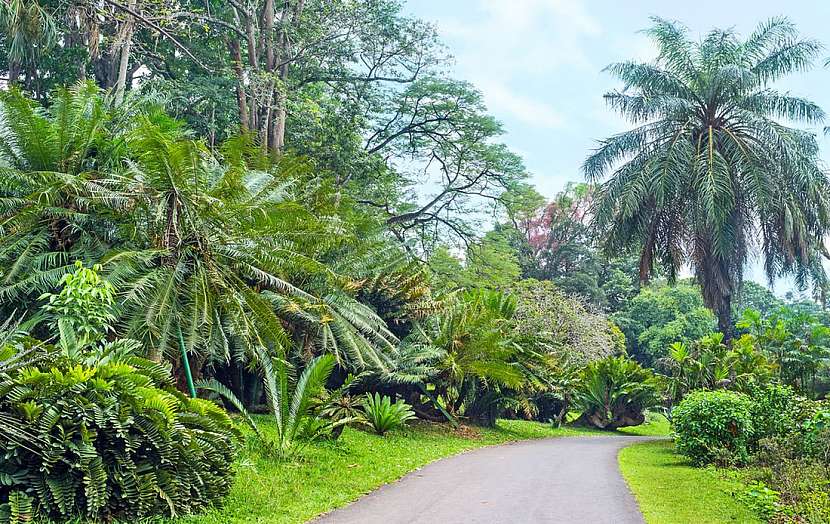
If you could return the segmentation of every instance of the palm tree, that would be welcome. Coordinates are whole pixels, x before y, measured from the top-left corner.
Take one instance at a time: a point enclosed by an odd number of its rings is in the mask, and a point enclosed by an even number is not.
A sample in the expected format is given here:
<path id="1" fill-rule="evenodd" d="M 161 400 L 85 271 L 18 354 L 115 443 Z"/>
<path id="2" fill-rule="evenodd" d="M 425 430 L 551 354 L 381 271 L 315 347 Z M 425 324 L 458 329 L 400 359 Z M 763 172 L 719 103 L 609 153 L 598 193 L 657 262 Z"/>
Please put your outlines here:
<path id="1" fill-rule="evenodd" d="M 762 254 L 768 279 L 795 273 L 800 285 L 827 286 L 827 278 L 821 266 L 821 256 L 828 256 L 822 241 L 830 219 L 828 179 L 819 167 L 817 142 L 813 133 L 790 127 L 784 123 L 819 124 L 826 115 L 814 102 L 772 89 L 771 83 L 788 74 L 807 70 L 821 47 L 816 41 L 799 39 L 795 27 L 786 19 L 776 18 L 760 25 L 744 42 L 731 30 L 713 30 L 697 43 L 689 40 L 685 26 L 658 18 L 647 32 L 659 49 L 654 63 L 623 62 L 610 65 L 607 70 L 624 83 L 624 89 L 605 94 L 607 103 L 638 127 L 603 140 L 582 166 L 588 181 L 598 182 L 611 174 L 598 190 L 595 223 L 607 236 L 605 246 L 612 253 L 636 245 L 640 250 L 640 278 L 646 282 L 657 263 L 663 266 L 672 280 L 686 262 L 691 264 L 707 305 L 717 314 L 721 331 L 731 333 L 731 301 L 739 290 L 747 257 L 755 250 Z"/>
<path id="2" fill-rule="evenodd" d="M 35 0 L 7 0 L 0 3 L 0 26 L 8 51 L 8 62 L 9 84 L 15 84 L 23 67 L 27 68 L 27 82 L 31 82 L 36 72 L 35 59 L 41 55 L 53 45 L 57 38 L 57 28 L 55 18 Z"/>

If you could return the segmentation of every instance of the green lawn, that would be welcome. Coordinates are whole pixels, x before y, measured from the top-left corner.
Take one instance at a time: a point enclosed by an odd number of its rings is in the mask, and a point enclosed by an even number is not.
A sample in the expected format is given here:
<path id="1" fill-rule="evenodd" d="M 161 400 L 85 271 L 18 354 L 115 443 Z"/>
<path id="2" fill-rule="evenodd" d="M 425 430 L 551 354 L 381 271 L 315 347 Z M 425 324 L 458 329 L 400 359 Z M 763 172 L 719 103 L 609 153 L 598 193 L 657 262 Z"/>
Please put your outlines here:
<path id="1" fill-rule="evenodd" d="M 409 472 L 437 459 L 475 448 L 517 440 L 564 436 L 609 434 L 600 431 L 568 427 L 557 429 L 542 423 L 510 420 L 500 420 L 496 429 L 466 428 L 455 432 L 446 425 L 415 423 L 406 429 L 389 433 L 385 438 L 347 427 L 339 441 L 317 444 L 306 448 L 301 459 L 285 463 L 260 454 L 254 449 L 246 449 L 239 462 L 236 482 L 223 507 L 199 516 L 176 520 L 176 524 L 275 523 L 300 523 L 329 510 L 346 504 L 383 484 L 396 480 Z M 664 420 L 657 418 L 642 426 L 627 429 L 628 433 L 651 434 L 661 430 Z M 264 431 L 271 429 L 267 419 L 261 418 L 258 423 Z"/>
<path id="2" fill-rule="evenodd" d="M 620 451 L 619 462 L 623 475 L 634 493 L 648 524 L 721 524 L 725 523 L 758 524 L 762 522 L 749 510 L 729 495 L 729 481 L 722 479 L 710 470 L 692 467 L 682 456 L 675 453 L 673 443 L 669 441 L 659 441 L 633 445 Z"/>

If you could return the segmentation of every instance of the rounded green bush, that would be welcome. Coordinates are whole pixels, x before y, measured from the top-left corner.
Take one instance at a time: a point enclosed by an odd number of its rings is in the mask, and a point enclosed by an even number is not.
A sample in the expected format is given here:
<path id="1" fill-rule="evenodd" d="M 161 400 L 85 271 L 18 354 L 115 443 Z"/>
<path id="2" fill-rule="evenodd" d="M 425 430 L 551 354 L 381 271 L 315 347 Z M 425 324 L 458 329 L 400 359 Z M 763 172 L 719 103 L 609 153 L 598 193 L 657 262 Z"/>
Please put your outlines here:
<path id="1" fill-rule="evenodd" d="M 698 465 L 714 463 L 721 464 L 743 464 L 749 459 L 749 447 L 754 435 L 754 426 L 752 418 L 753 402 L 747 395 L 730 391 L 719 390 L 715 391 L 697 391 L 688 395 L 671 413 L 677 450 Z"/>

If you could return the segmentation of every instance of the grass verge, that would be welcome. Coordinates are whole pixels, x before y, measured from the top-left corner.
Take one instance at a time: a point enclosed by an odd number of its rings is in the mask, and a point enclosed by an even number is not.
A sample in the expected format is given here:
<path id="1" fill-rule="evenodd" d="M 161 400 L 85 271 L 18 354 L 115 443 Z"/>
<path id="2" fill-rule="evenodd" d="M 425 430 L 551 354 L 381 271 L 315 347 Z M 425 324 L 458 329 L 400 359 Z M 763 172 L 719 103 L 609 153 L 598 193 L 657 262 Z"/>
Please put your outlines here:
<path id="1" fill-rule="evenodd" d="M 259 523 L 264 524 L 302 523 L 315 516 L 346 504 L 375 489 L 435 460 L 475 448 L 513 441 L 552 437 L 609 434 L 601 431 L 572 427 L 554 428 L 547 424 L 513 420 L 500 420 L 496 428 L 462 428 L 455 431 L 447 425 L 415 423 L 403 430 L 391 432 L 384 438 L 348 427 L 337 442 L 325 442 L 308 446 L 297 459 L 290 462 L 280 461 L 261 453 L 251 446 L 244 450 L 238 464 L 235 484 L 223 506 L 200 515 L 176 520 L 175 524 Z M 662 430 L 663 421 L 657 418 L 635 428 L 628 428 L 627 434 L 653 434 Z M 266 417 L 257 420 L 261 430 L 274 431 Z"/>
<path id="2" fill-rule="evenodd" d="M 747 508 L 729 494 L 731 483 L 711 470 L 693 467 L 681 456 L 675 453 L 673 443 L 669 441 L 657 441 L 632 445 L 623 449 L 618 457 L 622 473 L 634 494 L 648 524 L 723 524 L 727 523 L 758 524 L 762 522 Z"/>

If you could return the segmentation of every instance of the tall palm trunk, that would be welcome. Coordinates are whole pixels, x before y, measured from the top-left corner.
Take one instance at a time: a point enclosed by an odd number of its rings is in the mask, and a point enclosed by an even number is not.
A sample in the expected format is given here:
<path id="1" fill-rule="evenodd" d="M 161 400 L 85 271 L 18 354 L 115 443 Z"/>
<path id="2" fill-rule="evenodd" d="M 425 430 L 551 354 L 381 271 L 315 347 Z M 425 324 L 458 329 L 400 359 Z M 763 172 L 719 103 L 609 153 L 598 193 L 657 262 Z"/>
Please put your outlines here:
<path id="1" fill-rule="evenodd" d="M 724 336 L 724 341 L 728 342 L 733 338 L 734 332 L 734 327 L 732 321 L 732 300 L 731 295 L 726 295 L 722 300 L 721 306 L 716 309 L 716 315 L 718 319 L 718 329 Z"/>

